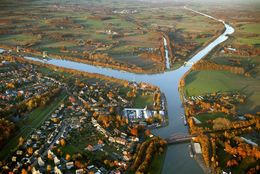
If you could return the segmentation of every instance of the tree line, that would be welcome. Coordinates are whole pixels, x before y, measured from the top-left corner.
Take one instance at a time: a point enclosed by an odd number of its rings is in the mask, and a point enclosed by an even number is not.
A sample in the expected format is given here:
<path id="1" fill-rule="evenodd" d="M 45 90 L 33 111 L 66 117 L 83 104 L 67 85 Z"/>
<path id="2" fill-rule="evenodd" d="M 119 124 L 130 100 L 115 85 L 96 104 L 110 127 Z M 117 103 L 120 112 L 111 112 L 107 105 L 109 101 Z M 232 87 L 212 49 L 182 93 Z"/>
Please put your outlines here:
<path id="1" fill-rule="evenodd" d="M 221 70 L 228 71 L 232 73 L 237 74 L 246 75 L 246 71 L 245 70 L 243 67 L 234 66 L 224 65 L 217 64 L 213 62 L 204 60 L 200 60 L 200 61 L 193 65 L 191 69 L 194 70 Z"/>
<path id="2" fill-rule="evenodd" d="M 135 171 L 136 174 L 140 174 L 147 173 L 148 170 L 150 166 L 150 164 L 156 154 L 162 154 L 164 151 L 167 143 L 166 142 L 166 141 L 158 137 L 156 137 L 149 140 L 145 141 L 140 145 L 140 144 L 138 145 L 136 153 L 133 158 L 134 160 L 130 168 L 131 171 Z"/>

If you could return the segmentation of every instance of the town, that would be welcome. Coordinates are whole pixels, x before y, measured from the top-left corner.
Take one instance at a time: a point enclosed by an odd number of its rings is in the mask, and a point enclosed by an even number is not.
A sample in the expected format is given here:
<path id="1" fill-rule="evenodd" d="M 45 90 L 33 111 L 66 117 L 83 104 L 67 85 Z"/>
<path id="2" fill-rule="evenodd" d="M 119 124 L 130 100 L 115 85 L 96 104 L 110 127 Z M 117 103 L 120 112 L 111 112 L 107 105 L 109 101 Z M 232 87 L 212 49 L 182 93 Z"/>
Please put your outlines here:
<path id="1" fill-rule="evenodd" d="M 238 114 L 237 107 L 247 101 L 246 96 L 237 91 L 235 92 L 231 92 L 221 93 L 219 92 L 196 96 L 190 96 L 186 98 L 184 96 L 184 102 L 185 114 L 184 119 L 187 120 L 187 124 L 189 127 L 193 143 L 190 147 L 190 155 L 193 159 L 194 155 L 197 160 L 201 161 L 201 165 L 207 173 L 226 173 L 230 172 L 232 168 L 240 168 L 240 170 L 246 170 L 240 165 L 249 163 L 257 166 L 250 168 L 250 172 L 258 171 L 258 161 L 260 157 L 259 145 L 259 136 L 258 134 L 260 126 L 259 111 L 255 114 Z M 250 162 L 246 161 L 250 158 Z"/>
<path id="2" fill-rule="evenodd" d="M 176 174 L 260 174 L 260 92 L 259 88 L 260 52 L 260 1 L 254 0 L 217 0 L 90 0 L 70 0 L 54 1 L 32 0 L 21 1 L 17 0 L 1 0 L 0 8 L 0 174 L 41 174 L 45 173 L 64 174 Z"/>
<path id="3" fill-rule="evenodd" d="M 1 82 L 1 125 L 1 131 L 5 132 L 1 138 L 1 172 L 12 172 L 16 173 L 27 171 L 34 173 L 44 173 L 48 172 L 61 173 L 65 172 L 88 173 L 122 173 L 131 167 L 134 160 L 137 146 L 146 141 L 155 140 L 149 129 L 153 127 L 162 126 L 166 124 L 166 102 L 164 96 L 157 87 L 142 83 L 127 82 L 115 83 L 96 78 L 89 78 L 78 75 L 73 75 L 73 80 L 68 72 L 65 77 L 61 72 L 50 73 L 53 70 L 37 65 L 23 63 L 19 58 L 2 53 L 1 58 L 1 76 L 5 77 Z M 44 111 L 47 105 L 51 104 L 54 99 L 55 105 L 41 118 L 37 118 L 38 122 L 30 122 L 32 127 L 26 129 L 27 125 L 22 124 L 33 118 L 39 116 L 32 113 L 39 108 Z M 135 113 L 134 115 L 132 111 L 139 110 L 145 111 L 142 115 Z M 25 129 L 25 133 L 17 136 L 17 132 Z M 146 107 L 140 109 L 141 105 Z"/>

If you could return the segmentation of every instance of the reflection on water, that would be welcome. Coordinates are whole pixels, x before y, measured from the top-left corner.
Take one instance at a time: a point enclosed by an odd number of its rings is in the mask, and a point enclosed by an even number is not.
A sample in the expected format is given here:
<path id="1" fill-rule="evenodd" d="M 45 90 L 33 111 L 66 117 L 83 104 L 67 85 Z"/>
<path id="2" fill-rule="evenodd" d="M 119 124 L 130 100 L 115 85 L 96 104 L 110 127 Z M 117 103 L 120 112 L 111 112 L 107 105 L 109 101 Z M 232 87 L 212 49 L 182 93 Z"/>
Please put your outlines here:
<path id="1" fill-rule="evenodd" d="M 49 61 L 45 62 L 39 59 L 31 57 L 24 57 L 28 59 L 58 66 L 92 73 L 96 73 L 104 75 L 126 80 L 131 80 L 135 79 L 135 81 L 140 82 L 146 82 L 158 86 L 165 95 L 167 100 L 168 105 L 169 125 L 161 129 L 153 130 L 153 133 L 164 138 L 170 137 L 174 133 L 187 133 L 187 127 L 184 126 L 180 116 L 184 112 L 180 98 L 178 90 L 178 85 L 180 78 L 191 68 L 183 66 L 176 70 L 155 74 L 138 74 L 116 70 L 108 68 L 98 67 L 66 60 L 50 59 Z M 189 156 L 188 149 L 188 144 L 186 143 L 184 144 L 172 145 L 168 147 L 163 169 L 163 173 L 169 174 L 176 173 L 203 173 L 201 169 L 196 162 Z M 224 24 L 226 29 L 224 33 L 195 55 L 187 62 L 191 63 L 195 63 L 206 55 L 216 46 L 224 41 L 228 38 L 227 34 L 232 34 L 234 31 L 234 29 L 223 21 L 218 20 Z M 170 68 L 169 57 L 166 62 Z M 205 14 L 201 14 L 209 17 L 214 18 Z M 166 52 L 166 59 L 168 56 L 168 52 Z M 0 53 L 2 50 L 0 48 Z"/>

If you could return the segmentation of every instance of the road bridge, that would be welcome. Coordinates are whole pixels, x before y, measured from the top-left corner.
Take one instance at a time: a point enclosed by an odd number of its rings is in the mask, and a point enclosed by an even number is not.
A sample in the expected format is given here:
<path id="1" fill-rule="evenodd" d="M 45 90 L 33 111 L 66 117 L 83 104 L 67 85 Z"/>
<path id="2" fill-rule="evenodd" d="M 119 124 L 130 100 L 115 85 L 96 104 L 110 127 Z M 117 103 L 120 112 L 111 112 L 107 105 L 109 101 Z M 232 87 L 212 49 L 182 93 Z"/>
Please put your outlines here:
<path id="1" fill-rule="evenodd" d="M 194 136 L 195 138 L 195 136 L 187 134 L 172 134 L 169 139 L 168 137 L 166 140 L 169 146 L 171 144 L 183 143 L 191 141 Z"/>

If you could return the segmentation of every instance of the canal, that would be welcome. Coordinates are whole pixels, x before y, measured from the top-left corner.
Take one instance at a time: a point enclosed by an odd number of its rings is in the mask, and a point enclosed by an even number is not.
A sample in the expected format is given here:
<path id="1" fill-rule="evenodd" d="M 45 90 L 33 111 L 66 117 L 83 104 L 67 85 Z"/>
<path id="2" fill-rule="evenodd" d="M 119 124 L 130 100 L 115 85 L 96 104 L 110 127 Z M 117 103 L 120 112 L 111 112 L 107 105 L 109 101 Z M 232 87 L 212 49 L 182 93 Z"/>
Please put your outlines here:
<path id="1" fill-rule="evenodd" d="M 182 105 L 178 88 L 179 81 L 181 78 L 190 68 L 189 66 L 183 66 L 175 70 L 169 70 L 165 72 L 156 74 L 138 74 L 107 68 L 94 66 L 75 62 L 66 60 L 50 59 L 45 63 L 67 68 L 74 69 L 86 72 L 95 73 L 113 77 L 118 79 L 131 80 L 135 79 L 136 82 L 144 82 L 152 84 L 158 86 L 165 95 L 167 100 L 168 108 L 168 114 L 169 122 L 168 126 L 159 129 L 153 130 L 153 133 L 164 138 L 169 138 L 173 134 L 179 133 L 186 134 L 189 132 L 186 126 L 184 126 L 183 121 L 181 117 L 184 111 Z M 190 173 L 197 174 L 204 173 L 200 167 L 194 159 L 190 157 L 189 152 L 188 143 L 172 145 L 168 147 L 166 155 L 162 173 L 165 174 L 183 174 Z M 189 9 L 185 7 L 187 9 L 218 21 L 223 23 L 225 27 L 225 31 L 213 41 L 208 45 L 193 56 L 187 63 L 194 63 L 206 56 L 212 49 L 221 43 L 228 39 L 228 35 L 233 33 L 234 29 L 223 21 L 202 13 Z M 24 57 L 31 60 L 43 62 L 42 60 L 36 58 L 30 57 Z M 168 68 L 170 64 L 166 62 Z"/>

